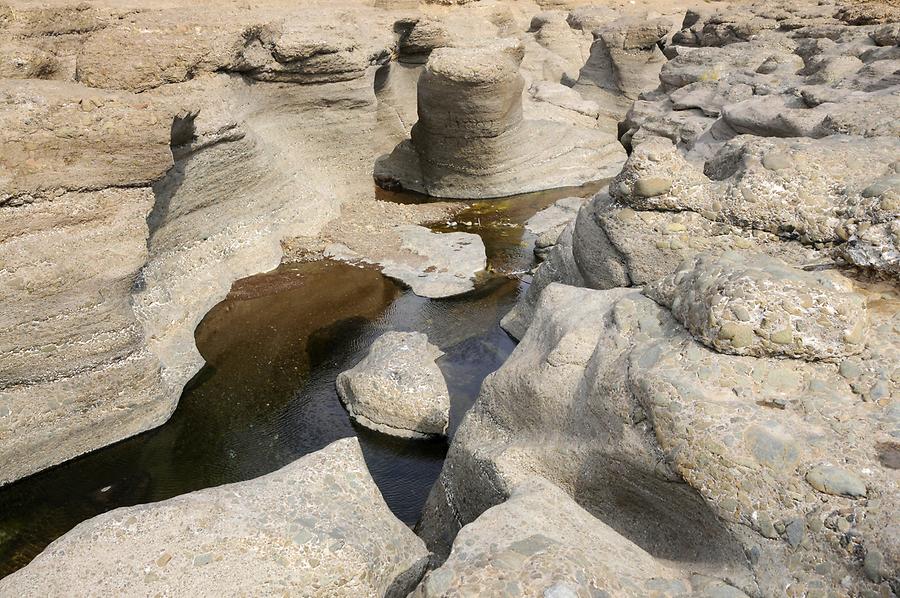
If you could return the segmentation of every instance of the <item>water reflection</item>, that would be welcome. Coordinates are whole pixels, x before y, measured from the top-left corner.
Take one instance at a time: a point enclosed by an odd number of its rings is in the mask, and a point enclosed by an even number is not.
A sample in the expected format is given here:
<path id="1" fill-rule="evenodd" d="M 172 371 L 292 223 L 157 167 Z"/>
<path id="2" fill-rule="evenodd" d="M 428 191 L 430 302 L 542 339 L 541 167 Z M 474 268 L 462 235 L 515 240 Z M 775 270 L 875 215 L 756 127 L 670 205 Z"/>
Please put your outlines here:
<path id="1" fill-rule="evenodd" d="M 482 234 L 493 272 L 464 296 L 434 301 L 418 297 L 373 270 L 327 261 L 282 266 L 276 270 L 236 282 L 228 297 L 207 315 L 196 331 L 196 342 L 207 363 L 185 390 L 172 419 L 159 428 L 89 454 L 0 489 L 0 577 L 22 567 L 52 541 L 82 521 L 113 508 L 161 500 L 201 488 L 253 478 L 272 471 L 339 438 L 358 434 L 368 467 L 392 511 L 408 525 L 416 523 L 429 490 L 441 469 L 447 442 L 398 439 L 352 425 L 333 388 L 337 374 L 360 361 L 375 337 L 388 330 L 421 330 L 446 353 L 438 362 L 446 377 L 451 396 L 450 435 L 477 396 L 483 378 L 502 364 L 515 345 L 497 324 L 525 289 L 516 277 L 495 274 L 526 271 L 532 263 L 533 239 L 525 235 L 520 224 L 537 211 L 563 196 L 593 193 L 596 185 L 574 190 L 559 190 L 497 201 L 472 203 L 450 223 L 437 223 L 435 231 L 460 230 Z M 396 199 L 398 195 L 381 192 L 380 199 Z"/>

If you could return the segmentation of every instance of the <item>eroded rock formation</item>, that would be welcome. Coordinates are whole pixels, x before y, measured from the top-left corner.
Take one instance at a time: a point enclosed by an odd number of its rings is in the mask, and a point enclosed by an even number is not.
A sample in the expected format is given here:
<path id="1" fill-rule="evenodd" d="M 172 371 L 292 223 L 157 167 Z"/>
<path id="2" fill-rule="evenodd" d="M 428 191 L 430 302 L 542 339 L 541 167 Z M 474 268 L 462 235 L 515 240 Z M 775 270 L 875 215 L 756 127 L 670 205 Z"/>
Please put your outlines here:
<path id="1" fill-rule="evenodd" d="M 659 87 L 638 97 L 619 131 L 631 155 L 620 173 L 563 229 L 524 298 L 503 325 L 522 341 L 505 365 L 485 381 L 479 399 L 456 434 L 440 478 L 433 490 L 418 532 L 448 565 L 432 572 L 418 591 L 495 583 L 460 557 L 490 554 L 513 579 L 536 579 L 535 593 L 557 591 L 552 580 L 541 577 L 532 543 L 485 545 L 476 534 L 480 524 L 511 527 L 499 516 L 523 507 L 533 475 L 550 481 L 596 518 L 685 579 L 697 574 L 728 584 L 712 595 L 829 595 L 890 596 L 897 592 L 900 550 L 895 539 L 900 482 L 888 453 L 896 445 L 898 306 L 894 231 L 899 214 L 896 208 L 898 57 L 890 11 L 823 4 L 762 4 L 687 12 L 681 32 L 658 38 L 668 60 L 659 66 Z M 611 595 L 704 595 L 700 588 L 665 584 L 626 591 L 588 574 L 571 592 L 609 591 Z M 582 571 L 593 571 L 573 556 L 558 555 Z M 541 518 L 541 504 L 530 504 L 526 517 Z M 550 535 L 544 550 L 558 550 Z M 612 21 L 600 11 L 597 22 Z"/>
<path id="2" fill-rule="evenodd" d="M 379 159 L 375 166 L 375 178 L 379 185 L 407 189 L 438 197 L 477 198 L 499 197 L 544 189 L 578 185 L 610 176 L 620 168 L 623 155 L 621 147 L 613 137 L 594 128 L 584 128 L 552 121 L 524 119 L 522 109 L 523 78 L 518 71 L 524 55 L 524 47 L 518 41 L 502 42 L 470 48 L 438 48 L 432 52 L 418 83 L 418 120 L 412 128 L 410 140 L 402 142 L 392 153 Z"/>

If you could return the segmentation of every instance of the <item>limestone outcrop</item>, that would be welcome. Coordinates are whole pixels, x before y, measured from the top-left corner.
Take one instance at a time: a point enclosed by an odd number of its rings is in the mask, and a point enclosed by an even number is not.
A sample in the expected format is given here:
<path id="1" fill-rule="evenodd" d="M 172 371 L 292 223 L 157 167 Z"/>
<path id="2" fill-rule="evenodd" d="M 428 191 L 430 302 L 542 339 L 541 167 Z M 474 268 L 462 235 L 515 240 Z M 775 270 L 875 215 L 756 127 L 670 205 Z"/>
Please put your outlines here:
<path id="1" fill-rule="evenodd" d="M 417 332 L 388 332 L 377 338 L 373 343 L 366 357 L 352 368 L 338 375 L 336 382 L 338 394 L 354 420 L 367 427 L 384 433 L 405 437 L 430 437 L 446 435 L 449 420 L 450 398 L 446 382 L 440 369 L 434 361 L 444 353 L 429 342 L 427 335 Z"/>
<path id="2" fill-rule="evenodd" d="M 422 542 L 390 512 L 368 472 L 357 439 L 342 439 L 277 471 L 253 480 L 198 491 L 161 502 L 117 509 L 84 522 L 52 544 L 28 566 L 0 581 L 0 595 L 25 595 L 36 592 L 46 596 L 98 595 L 186 595 L 209 596 L 232 594 L 323 596 L 406 596 L 423 574 L 429 555 Z"/>
<path id="3" fill-rule="evenodd" d="M 531 121 L 523 118 L 522 103 L 524 80 L 518 71 L 525 49 L 518 41 L 501 41 L 493 44 L 460 48 L 439 48 L 432 52 L 418 83 L 418 120 L 412 129 L 410 139 L 399 144 L 391 154 L 379 158 L 375 166 L 375 179 L 379 185 L 389 188 L 398 187 L 438 197 L 476 198 L 497 197 L 557 187 L 573 186 L 608 177 L 619 170 L 625 154 L 613 137 L 594 128 L 584 128 L 552 121 Z"/>

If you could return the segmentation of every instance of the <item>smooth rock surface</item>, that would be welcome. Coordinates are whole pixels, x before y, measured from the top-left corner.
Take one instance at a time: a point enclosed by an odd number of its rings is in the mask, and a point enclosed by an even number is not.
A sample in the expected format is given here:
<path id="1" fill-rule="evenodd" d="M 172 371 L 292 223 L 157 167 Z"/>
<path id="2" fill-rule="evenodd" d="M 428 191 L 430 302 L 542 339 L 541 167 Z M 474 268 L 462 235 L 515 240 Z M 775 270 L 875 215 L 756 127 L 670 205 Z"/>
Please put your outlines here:
<path id="1" fill-rule="evenodd" d="M 473 289 L 476 276 L 486 268 L 486 257 L 484 243 L 478 235 L 460 232 L 448 233 L 435 233 L 422 226 L 414 225 L 401 225 L 392 229 L 398 238 L 398 246 L 386 252 L 378 252 L 371 255 L 360 255 L 344 245 L 333 244 L 325 248 L 325 256 L 352 263 L 359 262 L 375 264 L 381 267 L 383 273 L 408 285 L 419 296 L 434 298 L 447 297 L 464 293 Z"/>
<path id="2" fill-rule="evenodd" d="M 429 556 L 420 539 L 392 515 L 368 473 L 357 439 L 348 437 L 274 472 L 253 480 L 197 491 L 158 503 L 117 509 L 82 523 L 54 543 L 26 567 L 0 581 L 1 595 L 83 596 L 94 595 L 174 595 L 217 596 L 241 594 L 319 596 L 405 596 L 422 575 Z"/>
<path id="3" fill-rule="evenodd" d="M 387 332 L 374 341 L 366 357 L 351 369 L 339 374 L 336 381 L 338 394 L 354 420 L 367 427 L 389 434 L 406 437 L 426 437 L 446 435 L 449 420 L 450 400 L 448 388 L 441 371 L 434 361 L 444 354 L 435 346 L 429 343 L 426 335 L 418 332 Z"/>

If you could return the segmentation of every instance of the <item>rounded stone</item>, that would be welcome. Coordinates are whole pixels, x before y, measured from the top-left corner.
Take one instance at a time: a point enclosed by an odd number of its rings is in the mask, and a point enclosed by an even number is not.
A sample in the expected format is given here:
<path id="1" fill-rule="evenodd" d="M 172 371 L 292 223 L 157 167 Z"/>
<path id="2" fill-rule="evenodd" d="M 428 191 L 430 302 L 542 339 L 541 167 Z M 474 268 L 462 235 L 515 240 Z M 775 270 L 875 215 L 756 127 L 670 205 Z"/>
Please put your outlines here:
<path id="1" fill-rule="evenodd" d="M 840 496 L 862 497 L 866 495 L 866 487 L 864 482 L 858 477 L 844 468 L 828 465 L 820 465 L 810 470 L 806 475 L 807 482 L 818 491 L 828 494 Z"/>

